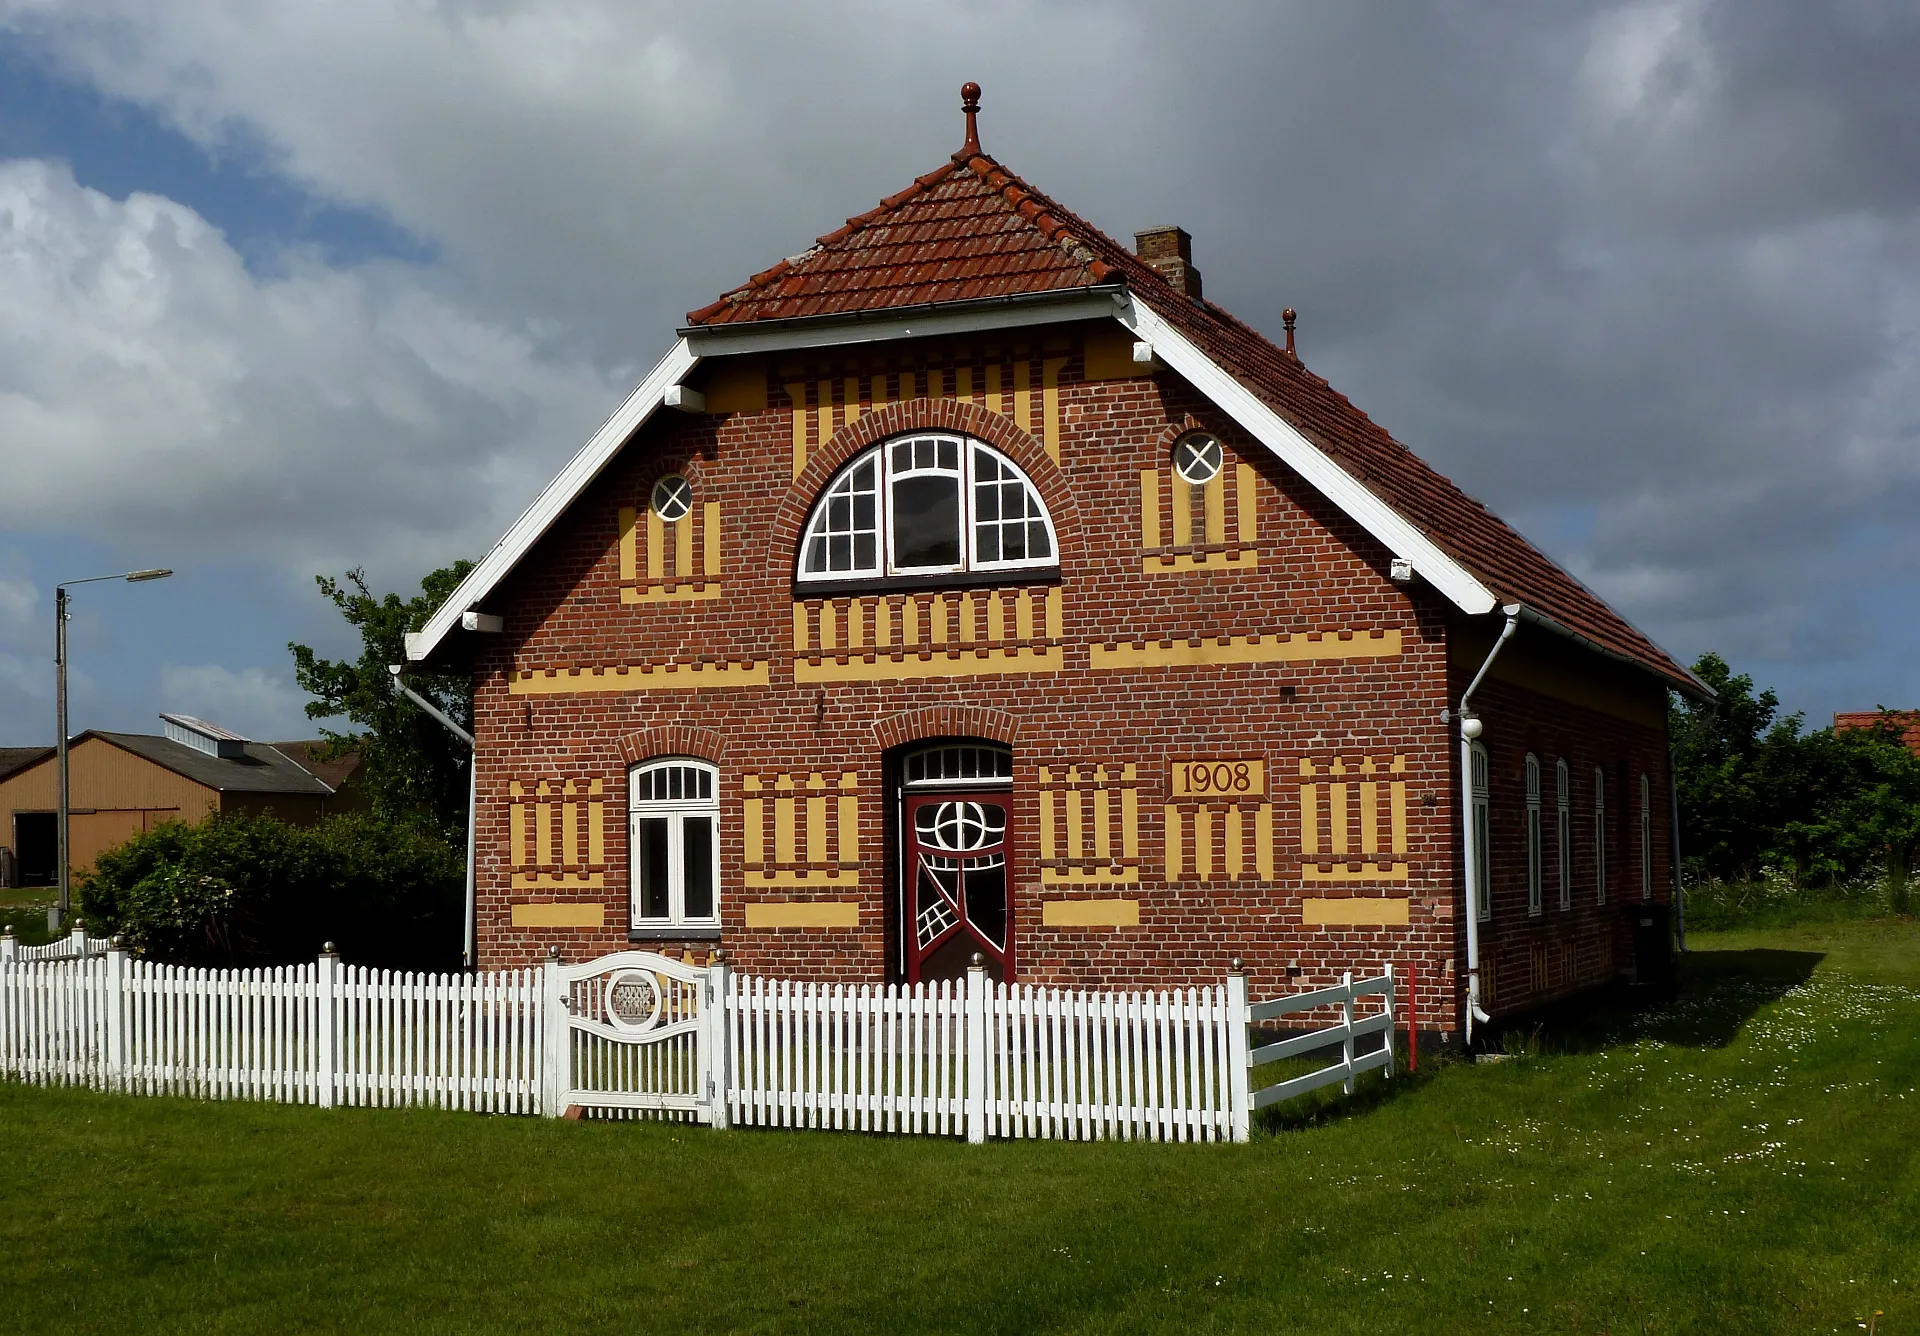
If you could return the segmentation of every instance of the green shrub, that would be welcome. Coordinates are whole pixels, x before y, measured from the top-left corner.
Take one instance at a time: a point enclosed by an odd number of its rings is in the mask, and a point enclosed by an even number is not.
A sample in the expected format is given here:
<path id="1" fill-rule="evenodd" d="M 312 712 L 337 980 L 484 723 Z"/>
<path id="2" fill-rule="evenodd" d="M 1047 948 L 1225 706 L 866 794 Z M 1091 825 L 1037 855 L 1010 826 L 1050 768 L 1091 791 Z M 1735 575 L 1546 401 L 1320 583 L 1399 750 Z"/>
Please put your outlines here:
<path id="1" fill-rule="evenodd" d="M 333 817 L 314 827 L 294 827 L 269 814 L 218 814 L 196 826 L 167 823 L 101 855 L 77 887 L 80 907 L 94 931 L 116 932 L 142 957 L 192 966 L 254 966 L 309 961 L 330 940 L 354 963 L 391 968 L 447 969 L 459 962 L 464 873 L 462 854 L 420 822 L 360 813 Z"/>

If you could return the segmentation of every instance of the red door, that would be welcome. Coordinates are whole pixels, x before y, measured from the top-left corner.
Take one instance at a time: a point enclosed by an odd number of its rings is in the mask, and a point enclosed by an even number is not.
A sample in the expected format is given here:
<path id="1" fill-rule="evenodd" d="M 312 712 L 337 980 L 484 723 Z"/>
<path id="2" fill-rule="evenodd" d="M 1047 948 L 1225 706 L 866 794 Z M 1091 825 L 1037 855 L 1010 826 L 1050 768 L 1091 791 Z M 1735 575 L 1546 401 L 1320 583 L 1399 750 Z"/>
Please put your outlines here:
<path id="1" fill-rule="evenodd" d="M 983 955 L 988 974 L 997 981 L 1011 977 L 1013 956 L 1010 870 L 1007 837 L 1009 794 L 947 792 L 907 796 L 904 802 L 905 870 L 908 887 L 906 974 L 909 982 L 963 977 L 975 952 Z"/>

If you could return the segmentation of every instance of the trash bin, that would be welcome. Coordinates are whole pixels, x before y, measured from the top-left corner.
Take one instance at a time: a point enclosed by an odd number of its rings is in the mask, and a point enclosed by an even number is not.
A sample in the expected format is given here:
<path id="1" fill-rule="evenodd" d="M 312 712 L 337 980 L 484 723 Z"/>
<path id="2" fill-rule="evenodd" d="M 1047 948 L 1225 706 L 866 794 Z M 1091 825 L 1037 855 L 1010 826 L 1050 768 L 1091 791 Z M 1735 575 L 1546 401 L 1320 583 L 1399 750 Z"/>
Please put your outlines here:
<path id="1" fill-rule="evenodd" d="M 1645 902 L 1624 907 L 1633 948 L 1634 981 L 1636 985 L 1655 988 L 1662 996 L 1671 994 L 1674 982 L 1674 955 L 1672 929 L 1672 905 L 1664 902 Z"/>

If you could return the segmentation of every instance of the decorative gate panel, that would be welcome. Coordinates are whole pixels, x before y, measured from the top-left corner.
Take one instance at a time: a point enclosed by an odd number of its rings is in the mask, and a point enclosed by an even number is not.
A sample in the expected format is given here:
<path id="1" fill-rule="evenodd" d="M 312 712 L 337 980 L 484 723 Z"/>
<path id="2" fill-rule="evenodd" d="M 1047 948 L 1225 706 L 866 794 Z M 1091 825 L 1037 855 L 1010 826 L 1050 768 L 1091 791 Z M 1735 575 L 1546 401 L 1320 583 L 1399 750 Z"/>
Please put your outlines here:
<path id="1" fill-rule="evenodd" d="M 616 1110 L 710 1122 L 716 1095 L 712 1057 L 719 1007 L 711 971 L 650 952 L 627 951 L 556 969 L 557 993 L 550 1015 L 564 1025 L 564 1033 L 555 1035 L 562 1060 L 552 1065 L 558 1089 L 551 1105 L 557 1109 Z"/>

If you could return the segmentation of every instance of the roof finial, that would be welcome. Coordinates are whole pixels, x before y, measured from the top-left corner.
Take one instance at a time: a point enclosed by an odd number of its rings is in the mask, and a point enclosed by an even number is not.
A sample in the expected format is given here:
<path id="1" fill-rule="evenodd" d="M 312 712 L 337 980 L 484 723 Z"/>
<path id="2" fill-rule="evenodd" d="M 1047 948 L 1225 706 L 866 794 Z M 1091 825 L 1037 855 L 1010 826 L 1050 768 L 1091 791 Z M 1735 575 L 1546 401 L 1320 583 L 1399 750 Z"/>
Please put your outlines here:
<path id="1" fill-rule="evenodd" d="M 965 141 L 960 152 L 960 156 L 974 156 L 982 153 L 977 130 L 977 118 L 982 90 L 977 82 L 969 81 L 961 89 L 962 102 L 965 119 Z"/>
<path id="2" fill-rule="evenodd" d="M 1285 352 L 1289 359 L 1298 361 L 1295 345 L 1295 326 L 1297 314 L 1293 307 L 1283 309 L 1282 316 L 1285 333 Z"/>

